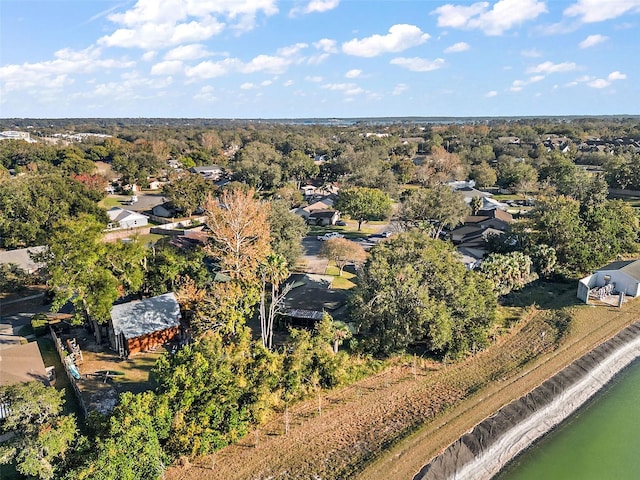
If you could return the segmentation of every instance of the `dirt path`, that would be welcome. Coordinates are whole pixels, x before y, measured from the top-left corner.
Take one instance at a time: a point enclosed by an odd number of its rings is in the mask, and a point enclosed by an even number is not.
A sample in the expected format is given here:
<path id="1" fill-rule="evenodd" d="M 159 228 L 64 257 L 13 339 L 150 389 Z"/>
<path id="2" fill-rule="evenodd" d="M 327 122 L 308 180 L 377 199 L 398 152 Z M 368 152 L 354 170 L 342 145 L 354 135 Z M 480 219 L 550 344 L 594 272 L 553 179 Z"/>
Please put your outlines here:
<path id="1" fill-rule="evenodd" d="M 415 368 L 411 359 L 348 387 L 296 405 L 289 413 L 289 433 L 284 435 L 285 417 L 281 414 L 236 445 L 228 447 L 187 467 L 173 467 L 167 473 L 167 480 L 200 479 L 256 479 L 279 478 L 295 479 L 328 478 L 399 479 L 410 478 L 432 457 L 476 424 L 505 404 L 530 390 L 596 345 L 609 338 L 637 318 L 640 304 L 621 310 L 610 307 L 581 308 L 586 318 L 576 320 L 571 332 L 557 350 L 542 332 L 550 329 L 542 315 L 533 315 L 487 350 L 466 361 L 445 367 L 431 362 L 418 361 Z"/>

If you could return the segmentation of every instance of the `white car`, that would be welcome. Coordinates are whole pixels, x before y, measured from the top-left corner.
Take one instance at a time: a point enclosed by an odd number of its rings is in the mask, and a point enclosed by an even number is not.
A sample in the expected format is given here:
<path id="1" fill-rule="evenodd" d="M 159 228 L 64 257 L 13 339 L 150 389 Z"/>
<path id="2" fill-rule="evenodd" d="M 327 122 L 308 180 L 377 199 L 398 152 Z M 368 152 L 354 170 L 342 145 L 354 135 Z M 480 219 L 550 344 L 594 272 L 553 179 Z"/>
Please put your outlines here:
<path id="1" fill-rule="evenodd" d="M 317 240 L 323 241 L 335 238 L 344 238 L 344 235 L 341 234 L 337 232 L 328 232 L 330 233 L 326 233 L 323 235 L 319 235 L 317 236 Z"/>

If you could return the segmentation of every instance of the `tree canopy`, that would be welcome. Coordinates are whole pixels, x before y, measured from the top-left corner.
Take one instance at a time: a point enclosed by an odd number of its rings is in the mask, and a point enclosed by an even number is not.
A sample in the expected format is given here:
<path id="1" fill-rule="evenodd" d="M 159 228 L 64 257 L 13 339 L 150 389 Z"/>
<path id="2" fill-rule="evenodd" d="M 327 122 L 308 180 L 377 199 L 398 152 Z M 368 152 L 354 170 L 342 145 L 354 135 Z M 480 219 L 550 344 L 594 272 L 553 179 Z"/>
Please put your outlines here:
<path id="1" fill-rule="evenodd" d="M 358 224 L 358 230 L 361 230 L 361 224 L 366 221 L 377 220 L 382 220 L 386 218 L 391 214 L 392 206 L 392 202 L 390 196 L 377 188 L 355 187 L 340 191 L 338 198 L 335 204 L 335 208 L 357 220 Z"/>
<path id="2" fill-rule="evenodd" d="M 402 351 L 412 344 L 423 343 L 430 352 L 447 355 L 457 355 L 486 346 L 487 334 L 495 316 L 496 298 L 492 291 L 492 284 L 476 272 L 467 270 L 459 260 L 452 246 L 444 242 L 432 239 L 417 230 L 396 236 L 373 247 L 365 264 L 358 272 L 358 282 L 350 301 L 350 310 L 353 318 L 360 323 L 361 343 L 365 350 L 380 355 L 387 355 Z"/>

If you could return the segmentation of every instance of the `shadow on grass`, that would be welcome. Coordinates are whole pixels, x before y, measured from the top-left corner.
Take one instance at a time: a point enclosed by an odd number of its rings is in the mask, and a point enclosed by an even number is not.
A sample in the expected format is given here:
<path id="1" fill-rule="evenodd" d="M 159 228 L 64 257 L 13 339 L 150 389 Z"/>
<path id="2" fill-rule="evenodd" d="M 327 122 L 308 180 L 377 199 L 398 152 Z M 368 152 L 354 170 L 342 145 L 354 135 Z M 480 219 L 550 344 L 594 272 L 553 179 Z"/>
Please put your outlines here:
<path id="1" fill-rule="evenodd" d="M 582 304 L 576 296 L 577 288 L 577 281 L 572 280 L 554 281 L 539 280 L 520 290 L 512 292 L 501 299 L 501 304 L 508 307 L 524 307 L 536 305 L 538 307 L 544 309 L 557 309 Z"/>

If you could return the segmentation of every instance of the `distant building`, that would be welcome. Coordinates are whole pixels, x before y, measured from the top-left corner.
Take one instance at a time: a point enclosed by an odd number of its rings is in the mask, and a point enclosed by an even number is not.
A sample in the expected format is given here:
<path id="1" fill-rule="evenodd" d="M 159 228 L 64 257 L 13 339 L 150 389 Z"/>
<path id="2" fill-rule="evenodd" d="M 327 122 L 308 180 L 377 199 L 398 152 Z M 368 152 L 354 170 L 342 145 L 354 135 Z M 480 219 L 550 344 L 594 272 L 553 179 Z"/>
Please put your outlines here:
<path id="1" fill-rule="evenodd" d="M 107 228 L 111 230 L 118 229 L 134 228 L 148 225 L 148 217 L 142 214 L 117 207 L 114 207 L 107 211 L 110 222 Z"/>
<path id="2" fill-rule="evenodd" d="M 199 166 L 193 167 L 189 169 L 190 172 L 200 174 L 204 179 L 211 180 L 215 181 L 219 180 L 223 172 L 222 168 L 216 165 L 211 165 L 207 166 Z"/>
<path id="3" fill-rule="evenodd" d="M 23 140 L 29 143 L 35 143 L 36 141 L 30 138 L 30 132 L 14 131 L 2 131 L 0 134 L 0 140 Z"/>

